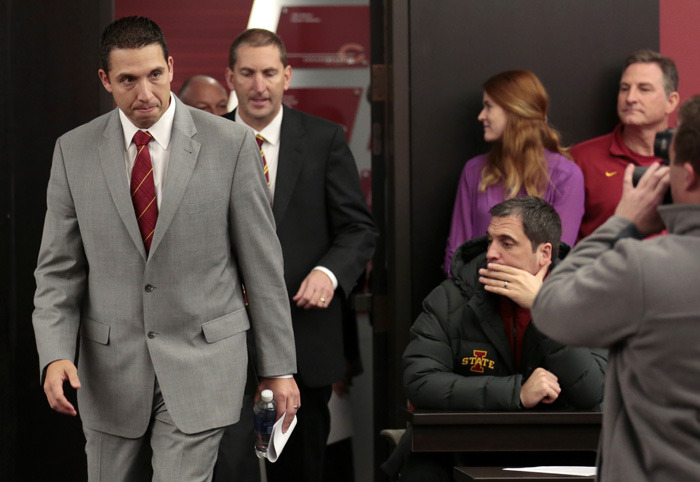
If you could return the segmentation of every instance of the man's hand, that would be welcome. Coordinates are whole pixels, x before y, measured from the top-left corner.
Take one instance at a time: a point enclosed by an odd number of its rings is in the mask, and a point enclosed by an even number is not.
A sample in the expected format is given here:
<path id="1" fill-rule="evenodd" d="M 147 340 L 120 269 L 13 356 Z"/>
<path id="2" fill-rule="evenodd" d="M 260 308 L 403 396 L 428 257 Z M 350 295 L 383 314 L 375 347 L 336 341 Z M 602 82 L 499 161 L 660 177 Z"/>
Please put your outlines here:
<path id="1" fill-rule="evenodd" d="M 332 383 L 332 390 L 337 396 L 342 398 L 348 394 L 351 386 L 353 385 L 352 379 L 351 368 L 350 364 L 346 360 L 344 374 L 342 380 Z"/>
<path id="2" fill-rule="evenodd" d="M 624 174 L 622 195 L 615 212 L 616 215 L 626 218 L 633 222 L 643 237 L 654 234 L 664 229 L 664 225 L 658 213 L 657 209 L 669 187 L 670 174 L 668 166 L 662 166 L 658 163 L 653 163 L 643 175 L 635 188 L 632 183 L 634 168 L 633 164 L 628 165 Z"/>
<path id="3" fill-rule="evenodd" d="M 556 400 L 561 391 L 557 378 L 554 374 L 540 367 L 538 367 L 521 387 L 520 398 L 523 407 L 527 408 L 531 408 L 540 403 L 550 404 Z"/>
<path id="4" fill-rule="evenodd" d="M 63 384 L 67 379 L 74 389 L 79 389 L 81 386 L 75 365 L 69 360 L 62 359 L 52 362 L 47 366 L 44 384 L 44 391 L 48 400 L 50 407 L 60 413 L 68 415 L 76 416 L 77 412 L 73 406 L 64 395 Z"/>
<path id="5" fill-rule="evenodd" d="M 306 309 L 323 309 L 327 308 L 334 295 L 333 283 L 327 274 L 320 270 L 313 269 L 303 281 L 297 293 L 293 298 L 298 307 Z"/>
<path id="6" fill-rule="evenodd" d="M 531 308 L 535 298 L 542 285 L 551 262 L 547 262 L 535 276 L 524 270 L 496 263 L 489 263 L 486 269 L 479 269 L 479 282 L 484 283 L 485 290 L 494 293 L 508 297 L 520 306 L 527 309 Z"/>
<path id="7" fill-rule="evenodd" d="M 255 399 L 256 403 L 260 398 L 260 393 L 265 389 L 270 389 L 273 393 L 276 406 L 277 414 L 276 421 L 286 412 L 286 416 L 282 426 L 283 433 L 286 433 L 301 405 L 300 398 L 300 393 L 294 378 L 263 378 L 260 382 Z"/>

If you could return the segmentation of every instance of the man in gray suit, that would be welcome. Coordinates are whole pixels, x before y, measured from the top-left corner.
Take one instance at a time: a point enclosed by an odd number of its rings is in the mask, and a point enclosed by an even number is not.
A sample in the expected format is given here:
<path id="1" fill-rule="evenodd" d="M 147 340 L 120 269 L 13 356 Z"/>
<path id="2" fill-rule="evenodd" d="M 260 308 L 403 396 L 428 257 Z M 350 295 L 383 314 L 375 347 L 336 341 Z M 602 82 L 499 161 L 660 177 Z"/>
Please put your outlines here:
<path id="1" fill-rule="evenodd" d="M 75 416 L 77 411 L 64 395 L 63 383 L 67 381 L 78 390 L 78 405 L 84 428 L 90 480 L 210 481 L 223 429 L 239 420 L 247 364 L 246 331 L 251 327 L 257 347 L 256 371 L 262 378 L 259 389 L 273 389 L 280 417 L 286 410 L 284 429 L 289 426 L 301 402 L 292 374 L 296 371 L 294 341 L 282 267 L 282 257 L 258 150 L 251 132 L 226 120 L 183 105 L 170 91 L 174 68 L 162 32 L 150 19 L 128 16 L 109 25 L 102 34 L 100 80 L 116 101 L 117 109 L 63 135 L 56 143 L 47 197 L 47 213 L 36 275 L 34 325 L 45 393 L 53 410 Z"/>

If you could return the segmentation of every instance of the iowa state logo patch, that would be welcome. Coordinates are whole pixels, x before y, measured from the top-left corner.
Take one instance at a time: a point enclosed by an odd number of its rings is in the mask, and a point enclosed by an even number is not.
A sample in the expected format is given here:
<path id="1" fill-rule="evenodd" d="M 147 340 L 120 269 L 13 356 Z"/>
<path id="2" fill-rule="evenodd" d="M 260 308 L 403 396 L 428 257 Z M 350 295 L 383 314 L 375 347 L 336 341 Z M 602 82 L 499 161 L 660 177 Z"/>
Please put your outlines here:
<path id="1" fill-rule="evenodd" d="M 462 358 L 462 366 L 469 366 L 471 372 L 480 373 L 484 373 L 486 368 L 493 370 L 495 366 L 494 360 L 488 359 L 487 356 L 488 352 L 484 350 L 473 350 L 473 356 Z"/>

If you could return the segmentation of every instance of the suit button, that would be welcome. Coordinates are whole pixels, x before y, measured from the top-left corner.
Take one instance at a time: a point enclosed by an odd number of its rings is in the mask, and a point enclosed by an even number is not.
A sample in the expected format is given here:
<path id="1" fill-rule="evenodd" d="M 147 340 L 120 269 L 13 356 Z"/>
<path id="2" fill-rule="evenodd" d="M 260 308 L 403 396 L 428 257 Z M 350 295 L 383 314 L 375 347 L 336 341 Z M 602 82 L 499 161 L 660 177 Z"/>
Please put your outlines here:
<path id="1" fill-rule="evenodd" d="M 154 290 L 154 286 L 147 284 L 145 287 L 145 291 L 149 293 L 153 291 Z"/>
<path id="2" fill-rule="evenodd" d="M 151 331 L 149 331 L 147 335 L 149 339 L 153 339 L 158 335 L 155 332 Z"/>

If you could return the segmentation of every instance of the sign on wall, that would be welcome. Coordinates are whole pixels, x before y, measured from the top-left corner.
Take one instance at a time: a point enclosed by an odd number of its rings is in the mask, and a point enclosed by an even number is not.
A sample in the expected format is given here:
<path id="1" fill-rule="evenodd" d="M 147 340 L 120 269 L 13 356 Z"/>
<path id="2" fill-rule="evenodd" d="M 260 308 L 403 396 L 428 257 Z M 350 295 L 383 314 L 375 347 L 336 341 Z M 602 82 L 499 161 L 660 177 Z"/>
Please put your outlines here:
<path id="1" fill-rule="evenodd" d="M 289 63 L 294 68 L 364 68 L 368 66 L 370 53 L 369 6 L 314 6 L 310 7 L 282 7 L 277 33 L 285 42 Z"/>

